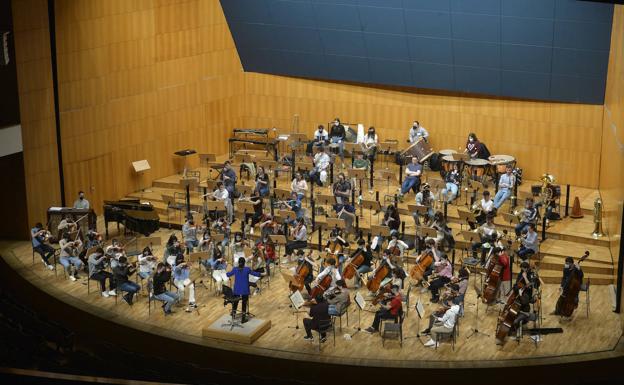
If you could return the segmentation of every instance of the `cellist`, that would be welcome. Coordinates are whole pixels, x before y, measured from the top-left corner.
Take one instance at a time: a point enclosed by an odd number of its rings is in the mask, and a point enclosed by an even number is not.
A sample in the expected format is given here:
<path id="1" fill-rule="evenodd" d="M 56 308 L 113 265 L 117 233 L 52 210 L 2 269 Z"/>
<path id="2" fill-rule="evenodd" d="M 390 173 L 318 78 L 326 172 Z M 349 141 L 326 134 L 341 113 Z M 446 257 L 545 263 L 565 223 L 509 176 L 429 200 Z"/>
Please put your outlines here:
<path id="1" fill-rule="evenodd" d="M 330 234 L 330 238 L 327 243 L 324 250 L 328 253 L 328 257 L 336 258 L 340 267 L 345 259 L 345 257 L 343 252 L 344 248 L 349 246 L 349 243 L 342 238 L 341 230 L 338 228 L 333 228 Z"/>
<path id="2" fill-rule="evenodd" d="M 314 262 L 306 255 L 302 249 L 298 249 L 296 253 L 298 258 L 297 260 L 298 266 L 302 264 L 308 264 L 308 274 L 304 278 L 304 285 L 309 295 L 311 291 L 311 284 L 314 280 L 313 274 L 314 266 Z M 295 268 L 295 274 L 299 270 L 299 266 Z"/>
<path id="3" fill-rule="evenodd" d="M 402 265 L 403 256 L 405 251 L 409 247 L 406 243 L 399 239 L 399 234 L 397 230 L 392 230 L 390 233 L 391 238 L 388 244 L 387 249 L 391 258 L 393 263 L 397 264 Z"/>
<path id="4" fill-rule="evenodd" d="M 373 271 L 372 266 L 372 262 L 373 256 L 372 251 L 369 244 L 368 247 L 364 239 L 360 238 L 357 242 L 357 248 L 355 252 L 350 256 L 350 259 L 354 257 L 358 253 L 362 253 L 364 259 L 361 265 L 357 269 L 357 273 L 355 276 L 355 289 L 360 288 L 362 281 L 361 275 Z"/>
<path id="5" fill-rule="evenodd" d="M 325 260 L 325 267 L 322 272 L 318 274 L 318 275 L 314 281 L 314 286 L 315 286 L 322 282 L 323 278 L 328 275 L 330 275 L 332 279 L 330 284 L 327 290 L 333 290 L 336 286 L 338 281 L 341 280 L 341 276 L 336 267 L 336 260 L 331 257 Z"/>
<path id="6" fill-rule="evenodd" d="M 559 295 L 565 298 L 568 294 L 569 285 L 573 278 L 576 278 L 579 282 L 583 281 L 584 274 L 579 264 L 575 263 L 573 258 L 569 255 L 565 260 L 561 282 L 559 289 Z M 560 307 L 562 301 L 557 301 L 557 305 L 555 309 L 550 315 L 562 315 Z M 574 299 L 575 308 L 578 304 L 579 299 L 578 296 L 578 291 Z"/>

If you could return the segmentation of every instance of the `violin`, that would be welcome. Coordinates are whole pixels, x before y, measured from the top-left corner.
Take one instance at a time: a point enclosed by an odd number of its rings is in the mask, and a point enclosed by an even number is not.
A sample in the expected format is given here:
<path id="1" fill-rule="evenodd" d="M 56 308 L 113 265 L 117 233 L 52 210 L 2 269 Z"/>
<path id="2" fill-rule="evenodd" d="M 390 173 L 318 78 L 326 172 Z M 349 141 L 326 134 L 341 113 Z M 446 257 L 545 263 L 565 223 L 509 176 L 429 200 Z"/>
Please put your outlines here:
<path id="1" fill-rule="evenodd" d="M 357 272 L 357 269 L 363 264 L 365 259 L 363 250 L 359 249 L 350 257 L 343 271 L 343 279 L 350 279 L 354 277 Z"/>
<path id="2" fill-rule="evenodd" d="M 578 305 L 577 299 L 582 283 L 582 277 L 578 268 L 574 267 L 572 269 L 571 276 L 565 287 L 563 287 L 555 308 L 555 314 L 562 316 L 569 317 L 571 316 Z M 586 251 L 579 261 L 579 264 L 589 257 L 589 251 Z"/>
<path id="3" fill-rule="evenodd" d="M 289 284 L 289 288 L 291 292 L 300 291 L 304 289 L 305 283 L 305 278 L 310 274 L 312 267 L 308 261 L 304 258 L 298 265 L 296 269 L 295 274 L 293 278 L 295 282 L 293 284 L 292 280 Z M 312 250 L 308 254 L 308 258 L 312 254 Z"/>
<path id="4" fill-rule="evenodd" d="M 379 289 L 382 281 L 390 272 L 390 267 L 384 259 L 375 270 L 371 279 L 367 283 L 367 287 L 369 291 L 373 292 L 377 292 Z"/>
<path id="5" fill-rule="evenodd" d="M 409 274 L 412 281 L 414 281 L 413 284 L 417 284 L 421 281 L 423 277 L 425 272 L 434 261 L 433 254 L 431 250 L 427 250 L 418 257 L 417 262 L 411 269 Z"/>
<path id="6" fill-rule="evenodd" d="M 483 293 L 482 300 L 483 303 L 490 304 L 494 303 L 497 297 L 497 291 L 501 281 L 502 277 L 503 265 L 499 261 L 498 255 L 494 255 L 488 262 L 486 278 L 483 288 L 482 293 Z"/>

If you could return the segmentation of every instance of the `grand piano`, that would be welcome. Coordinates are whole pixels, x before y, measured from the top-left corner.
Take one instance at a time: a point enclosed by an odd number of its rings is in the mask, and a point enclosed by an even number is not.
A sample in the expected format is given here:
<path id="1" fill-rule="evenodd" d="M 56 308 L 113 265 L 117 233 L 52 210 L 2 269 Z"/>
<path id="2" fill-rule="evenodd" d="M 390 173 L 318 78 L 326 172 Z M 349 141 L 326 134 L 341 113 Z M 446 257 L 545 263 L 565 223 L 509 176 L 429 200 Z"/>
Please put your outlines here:
<path id="1" fill-rule="evenodd" d="M 124 226 L 126 231 L 130 231 L 148 236 L 159 229 L 160 225 L 159 220 L 159 216 L 152 205 L 149 203 L 141 203 L 139 199 L 125 199 L 117 201 L 104 201 L 104 215 L 106 234 L 108 239 L 108 222 L 116 222 L 118 230 L 121 222 Z"/>

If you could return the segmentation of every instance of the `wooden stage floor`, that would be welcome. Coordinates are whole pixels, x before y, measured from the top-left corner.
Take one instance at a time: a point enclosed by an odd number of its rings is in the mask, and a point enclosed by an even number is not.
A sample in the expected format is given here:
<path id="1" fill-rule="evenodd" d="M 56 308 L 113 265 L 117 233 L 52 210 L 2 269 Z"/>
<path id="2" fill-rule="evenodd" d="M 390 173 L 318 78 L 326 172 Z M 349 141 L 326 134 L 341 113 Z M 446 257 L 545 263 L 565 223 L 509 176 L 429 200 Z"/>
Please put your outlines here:
<path id="1" fill-rule="evenodd" d="M 442 343 L 437 350 L 424 347 L 416 337 L 417 331 L 425 328 L 425 318 L 419 324 L 413 306 L 418 296 L 423 301 L 427 316 L 438 306 L 429 302 L 429 293 L 419 294 L 418 290 L 412 290 L 411 308 L 404 324 L 405 341 L 402 348 L 397 342 L 391 341 L 382 348 L 380 336 L 360 332 L 345 340 L 344 335 L 354 333 L 358 322 L 358 313 L 353 305 L 350 309 L 348 327 L 344 316 L 342 330 L 336 329 L 336 344 L 334 348 L 331 338 L 323 346 L 321 354 L 317 352 L 317 344 L 303 340 L 304 333 L 300 314 L 297 330 L 294 317 L 288 306 L 288 288 L 277 272 L 260 294 L 250 297 L 250 311 L 258 317 L 272 322 L 272 328 L 250 346 L 202 337 L 202 329 L 227 312 L 221 297 L 198 285 L 196 292 L 200 312 L 187 313 L 178 307 L 175 314 L 165 317 L 159 305 L 149 317 L 146 296 L 140 296 L 132 308 L 120 300 L 116 305 L 114 298 L 102 298 L 94 282 L 88 297 L 85 277 L 75 283 L 65 278 L 60 268 L 56 277 L 53 271 L 46 270 L 38 257 L 33 267 L 30 243 L 1 241 L 0 253 L 13 269 L 39 288 L 72 305 L 115 322 L 171 338 L 218 348 L 262 355 L 300 360 L 374 366 L 427 367 L 454 367 L 511 366 L 555 362 L 559 360 L 592 359 L 583 353 L 608 352 L 615 348 L 622 334 L 621 316 L 612 312 L 612 302 L 609 286 L 595 285 L 591 287 L 591 311 L 588 319 L 585 314 L 585 295 L 581 294 L 580 304 L 571 321 L 560 321 L 559 317 L 550 316 L 558 295 L 557 284 L 546 284 L 543 291 L 543 327 L 563 327 L 564 333 L 545 335 L 537 347 L 527 336 L 519 343 L 509 340 L 502 348 L 494 344 L 494 335 L 498 310 L 493 307 L 486 312 L 486 307 L 480 304 L 478 321 L 476 317 L 476 297 L 472 275 L 466 299 L 465 315 L 460 322 L 460 332 L 454 352 L 449 343 Z M 364 329 L 372 323 L 373 314 L 367 311 L 361 313 L 361 325 Z M 467 339 L 475 326 L 490 337 L 479 334 Z M 166 240 L 171 230 L 160 229 L 157 234 Z M 156 249 L 157 256 L 162 256 L 162 249 Z M 367 294 L 364 287 L 361 294 Z"/>

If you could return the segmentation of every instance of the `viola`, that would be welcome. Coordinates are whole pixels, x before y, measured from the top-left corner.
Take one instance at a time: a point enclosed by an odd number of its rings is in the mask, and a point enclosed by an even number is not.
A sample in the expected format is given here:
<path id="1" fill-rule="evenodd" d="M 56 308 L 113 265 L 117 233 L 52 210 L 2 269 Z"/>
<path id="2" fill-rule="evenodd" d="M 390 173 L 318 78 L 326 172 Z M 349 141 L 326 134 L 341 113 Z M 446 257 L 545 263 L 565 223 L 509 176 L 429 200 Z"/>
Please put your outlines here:
<path id="1" fill-rule="evenodd" d="M 392 280 L 385 285 L 379 289 L 377 294 L 373 300 L 372 301 L 372 305 L 376 305 L 384 300 L 389 298 L 389 294 L 391 294 L 392 290 Z"/>
<path id="2" fill-rule="evenodd" d="M 567 317 L 571 317 L 578 305 L 577 298 L 581 288 L 582 280 L 580 272 L 575 266 L 571 273 L 572 275 L 563 289 L 558 299 L 555 310 L 555 314 Z M 589 251 L 586 251 L 584 255 L 579 259 L 579 264 L 589 257 Z"/>
<path id="3" fill-rule="evenodd" d="M 423 278 L 425 271 L 430 267 L 434 260 L 431 250 L 427 250 L 418 257 L 418 261 L 411 269 L 409 274 L 413 284 L 418 284 Z"/>
<path id="4" fill-rule="evenodd" d="M 375 270 L 371 279 L 367 283 L 367 287 L 369 291 L 373 292 L 377 292 L 379 289 L 382 281 L 390 272 L 390 267 L 384 259 L 380 264 Z"/>
<path id="5" fill-rule="evenodd" d="M 352 279 L 355 275 L 357 273 L 357 269 L 364 263 L 364 255 L 362 250 L 358 249 L 348 261 L 343 271 L 343 275 L 344 279 Z"/>

